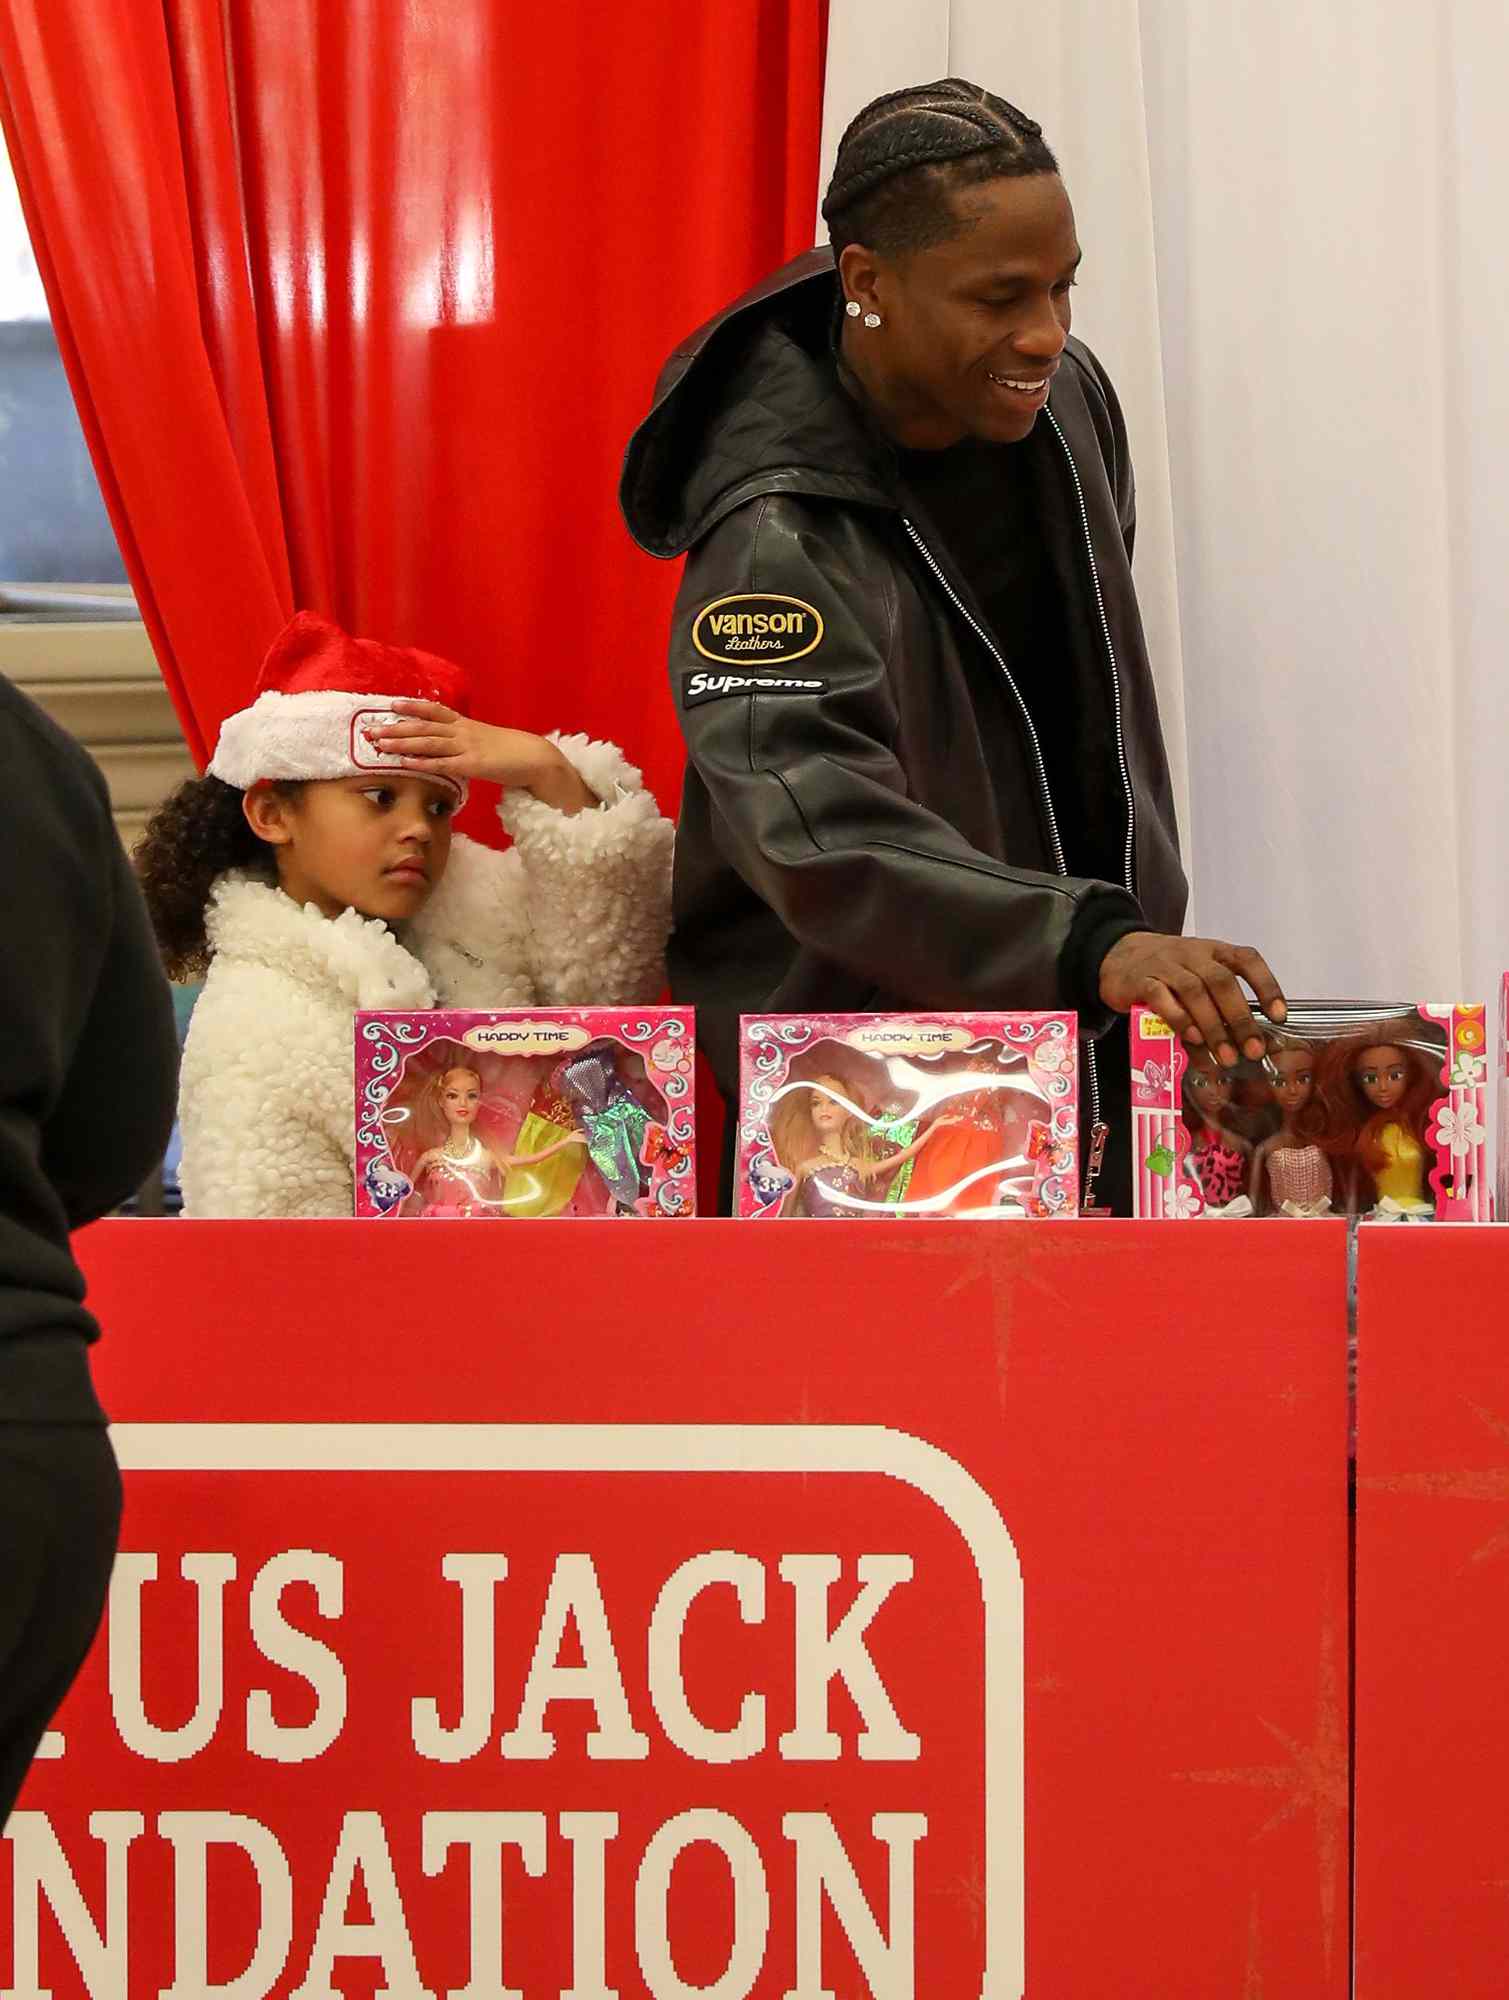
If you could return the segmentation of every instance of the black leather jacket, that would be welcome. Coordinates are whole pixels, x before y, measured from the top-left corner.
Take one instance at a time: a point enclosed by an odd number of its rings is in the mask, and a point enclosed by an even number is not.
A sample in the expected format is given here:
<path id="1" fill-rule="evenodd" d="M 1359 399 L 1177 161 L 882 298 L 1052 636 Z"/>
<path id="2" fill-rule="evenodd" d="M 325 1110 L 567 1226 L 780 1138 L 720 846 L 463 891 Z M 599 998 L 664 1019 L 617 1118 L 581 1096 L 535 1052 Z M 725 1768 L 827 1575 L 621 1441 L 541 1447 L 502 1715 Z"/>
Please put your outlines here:
<path id="1" fill-rule="evenodd" d="M 799 257 L 692 336 L 666 363 L 650 413 L 629 444 L 620 496 L 631 533 L 654 556 L 690 554 L 673 617 L 669 671 L 690 756 L 676 851 L 671 976 L 676 997 L 697 1007 L 700 1033 L 724 1092 L 736 1088 L 738 1013 L 1078 1006 L 1091 1034 L 1108 1025 L 1094 985 L 1103 950 L 1128 929 L 1180 930 L 1186 901 L 1167 767 L 1131 573 L 1134 488 L 1121 415 L 1109 383 L 1088 349 L 1071 339 L 1042 417 L 1062 447 L 1062 505 L 1048 525 L 1054 559 L 1084 595 L 1085 666 L 1111 694 L 1121 782 L 1114 810 L 1126 819 L 1127 880 L 1114 884 L 1070 877 L 1033 723 L 970 589 L 910 516 L 894 450 L 839 383 L 831 346 L 836 287 L 830 251 Z M 981 734 L 981 675 L 1002 720 Z"/>

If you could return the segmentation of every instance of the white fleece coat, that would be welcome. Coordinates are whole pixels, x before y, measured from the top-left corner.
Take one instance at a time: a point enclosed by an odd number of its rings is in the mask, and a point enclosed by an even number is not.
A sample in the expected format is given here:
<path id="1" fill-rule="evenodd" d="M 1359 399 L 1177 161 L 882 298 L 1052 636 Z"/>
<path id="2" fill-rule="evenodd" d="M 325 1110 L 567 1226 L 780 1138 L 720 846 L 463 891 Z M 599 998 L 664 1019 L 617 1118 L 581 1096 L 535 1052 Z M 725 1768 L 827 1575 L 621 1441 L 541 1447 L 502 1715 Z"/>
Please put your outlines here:
<path id="1" fill-rule="evenodd" d="M 214 954 L 185 1046 L 180 1095 L 184 1213 L 201 1217 L 348 1217 L 354 1208 L 354 1011 L 646 1003 L 662 991 L 673 828 L 616 747 L 577 736 L 554 739 L 603 804 L 568 816 L 521 791 L 505 792 L 498 811 L 515 844 L 503 854 L 456 835 L 445 874 L 426 906 L 400 933 L 349 909 L 333 921 L 250 871 L 228 871 L 213 887 L 206 928 Z"/>

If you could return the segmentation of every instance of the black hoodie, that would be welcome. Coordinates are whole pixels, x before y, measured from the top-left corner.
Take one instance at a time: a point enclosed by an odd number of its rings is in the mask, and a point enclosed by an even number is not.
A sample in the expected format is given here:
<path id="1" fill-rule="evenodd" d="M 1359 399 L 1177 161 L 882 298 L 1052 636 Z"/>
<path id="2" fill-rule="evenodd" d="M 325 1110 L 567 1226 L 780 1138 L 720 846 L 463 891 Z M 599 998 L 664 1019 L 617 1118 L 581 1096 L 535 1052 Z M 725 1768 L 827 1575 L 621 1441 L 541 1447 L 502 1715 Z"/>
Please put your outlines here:
<path id="1" fill-rule="evenodd" d="M 83 1303 L 84 1281 L 70 1249 L 69 1232 L 110 1211 L 136 1189 L 164 1153 L 173 1118 L 177 1049 L 172 1006 L 141 896 L 113 825 L 103 778 L 80 747 L 9 683 L 0 678 L 0 1422 L 103 1422 L 90 1380 L 85 1347 L 99 1332 Z"/>
<path id="2" fill-rule="evenodd" d="M 1129 564 L 1136 511 L 1124 427 L 1110 384 L 1089 350 L 1071 339 L 1022 463 L 1030 465 L 1045 560 L 1063 595 L 1063 657 L 1053 665 L 1074 687 L 1053 709 L 1105 721 L 1047 756 L 1024 689 L 1035 662 L 1009 662 L 972 583 L 931 525 L 925 498 L 908 488 L 906 462 L 840 384 L 832 348 L 837 296 L 831 251 L 799 257 L 682 344 L 663 370 L 652 411 L 628 445 L 621 496 L 631 533 L 653 555 L 690 554 L 671 629 L 671 681 L 690 755 L 676 854 L 671 972 L 675 995 L 698 1008 L 699 1030 L 724 1093 L 736 1090 L 738 1013 L 1076 1007 L 1091 1034 L 1109 1025 L 1097 993 L 1100 958 L 1128 930 L 1180 931 L 1186 899 L 1167 766 Z M 1070 873 L 1070 855 L 1112 853 L 1120 866 L 1110 879 Z"/>

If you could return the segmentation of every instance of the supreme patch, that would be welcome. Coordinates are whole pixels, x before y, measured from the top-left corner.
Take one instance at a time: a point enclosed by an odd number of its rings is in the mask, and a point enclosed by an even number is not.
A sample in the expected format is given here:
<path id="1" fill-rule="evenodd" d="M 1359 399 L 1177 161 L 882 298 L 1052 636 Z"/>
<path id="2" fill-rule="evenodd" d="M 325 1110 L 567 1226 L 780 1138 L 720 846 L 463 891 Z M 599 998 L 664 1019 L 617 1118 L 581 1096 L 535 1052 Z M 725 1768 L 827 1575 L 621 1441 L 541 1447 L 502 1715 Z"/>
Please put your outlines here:
<path id="1" fill-rule="evenodd" d="M 820 612 L 804 601 L 780 595 L 744 594 L 722 597 L 705 606 L 693 622 L 692 637 L 696 650 L 711 661 L 736 663 L 791 662 L 813 652 L 822 640 L 824 627 Z"/>
<path id="2" fill-rule="evenodd" d="M 815 696 L 825 693 L 830 685 L 825 677 L 786 675 L 763 671 L 743 673 L 713 673 L 703 669 L 682 675 L 682 707 L 688 709 L 709 701 L 749 694 L 799 696 Z"/>

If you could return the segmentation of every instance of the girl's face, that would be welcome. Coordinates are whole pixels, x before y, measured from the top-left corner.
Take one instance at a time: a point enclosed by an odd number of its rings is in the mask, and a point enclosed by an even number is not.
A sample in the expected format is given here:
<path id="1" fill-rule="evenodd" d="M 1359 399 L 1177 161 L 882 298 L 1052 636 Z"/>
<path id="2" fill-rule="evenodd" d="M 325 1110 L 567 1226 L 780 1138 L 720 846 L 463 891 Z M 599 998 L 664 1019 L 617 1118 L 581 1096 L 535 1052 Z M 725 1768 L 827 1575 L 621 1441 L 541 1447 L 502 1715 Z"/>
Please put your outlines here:
<path id="1" fill-rule="evenodd" d="M 292 798 L 259 787 L 247 793 L 244 810 L 255 833 L 274 848 L 280 885 L 296 902 L 315 904 L 325 916 L 336 917 L 348 908 L 394 924 L 415 916 L 443 875 L 449 856 L 455 796 L 448 786 L 409 773 L 395 772 L 375 780 L 371 775 L 309 782 Z"/>
<path id="2" fill-rule="evenodd" d="M 480 1106 L 481 1096 L 480 1079 L 476 1073 L 468 1069 L 458 1068 L 447 1072 L 442 1079 L 441 1094 L 441 1106 L 447 1122 L 454 1127 L 468 1127 L 476 1120 Z"/>
<path id="3" fill-rule="evenodd" d="M 1309 1103 L 1314 1089 L 1314 1063 L 1309 1051 L 1297 1049 L 1282 1049 L 1274 1052 L 1272 1060 L 1278 1076 L 1273 1088 L 1285 1117 L 1290 1118 Z"/>
<path id="4" fill-rule="evenodd" d="M 1382 1111 L 1394 1109 L 1404 1096 L 1409 1084 L 1409 1068 L 1405 1051 L 1394 1045 L 1377 1045 L 1360 1050 L 1354 1062 L 1352 1073 L 1363 1094 L 1371 1105 Z"/>

